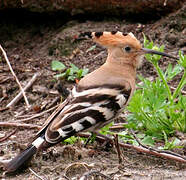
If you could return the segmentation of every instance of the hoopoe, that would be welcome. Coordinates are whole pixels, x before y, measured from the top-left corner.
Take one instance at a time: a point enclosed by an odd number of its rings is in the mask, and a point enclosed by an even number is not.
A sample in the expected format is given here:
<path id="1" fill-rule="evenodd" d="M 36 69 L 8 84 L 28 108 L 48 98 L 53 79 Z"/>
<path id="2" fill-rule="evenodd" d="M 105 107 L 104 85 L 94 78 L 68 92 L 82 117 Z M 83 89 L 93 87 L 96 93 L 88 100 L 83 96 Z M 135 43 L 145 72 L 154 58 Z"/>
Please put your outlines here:
<path id="1" fill-rule="evenodd" d="M 51 115 L 33 140 L 24 151 L 19 154 L 8 163 L 5 165 L 5 169 L 9 172 L 13 172 L 20 168 L 26 162 L 39 150 L 45 149 L 55 145 L 60 142 L 74 135 L 79 132 L 84 131 L 96 132 L 96 131 L 112 121 L 120 114 L 128 103 L 135 89 L 136 70 L 140 63 L 145 53 L 157 54 L 173 58 L 175 58 L 168 54 L 148 49 L 143 48 L 139 42 L 132 33 L 126 34 L 120 32 L 116 32 L 86 32 L 81 34 L 81 36 L 87 36 L 92 39 L 97 43 L 107 48 L 108 52 L 108 56 L 105 63 L 100 67 L 87 75 L 82 79 L 79 82 L 72 90 L 70 94 L 67 98 Z"/>

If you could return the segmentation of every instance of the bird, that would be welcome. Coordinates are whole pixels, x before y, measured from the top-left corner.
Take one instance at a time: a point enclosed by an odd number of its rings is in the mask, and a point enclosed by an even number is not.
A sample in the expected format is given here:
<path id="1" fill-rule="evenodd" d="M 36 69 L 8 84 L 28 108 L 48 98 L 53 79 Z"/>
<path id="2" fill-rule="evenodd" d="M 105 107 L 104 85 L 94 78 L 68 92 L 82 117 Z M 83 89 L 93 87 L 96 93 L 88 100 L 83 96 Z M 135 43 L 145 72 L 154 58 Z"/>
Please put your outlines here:
<path id="1" fill-rule="evenodd" d="M 108 55 L 104 64 L 97 69 L 87 75 L 79 81 L 77 85 L 75 85 L 68 96 L 65 101 L 60 104 L 57 108 L 48 118 L 41 129 L 36 135 L 31 143 L 29 143 L 26 149 L 21 152 L 9 162 L 5 166 L 5 170 L 8 172 L 14 172 L 21 168 L 27 162 L 31 159 L 34 154 L 55 145 L 64 140 L 78 133 L 78 132 L 87 131 L 94 133 L 115 119 L 122 112 L 129 102 L 135 90 L 136 72 L 137 68 L 140 66 L 145 54 L 156 54 L 166 56 L 170 58 L 175 58 L 175 57 L 166 53 L 143 48 L 139 40 L 131 32 L 127 34 L 119 31 L 113 31 L 109 32 L 106 31 L 102 32 L 86 32 L 80 33 L 79 37 L 87 37 L 92 39 L 93 41 L 107 49 Z"/>

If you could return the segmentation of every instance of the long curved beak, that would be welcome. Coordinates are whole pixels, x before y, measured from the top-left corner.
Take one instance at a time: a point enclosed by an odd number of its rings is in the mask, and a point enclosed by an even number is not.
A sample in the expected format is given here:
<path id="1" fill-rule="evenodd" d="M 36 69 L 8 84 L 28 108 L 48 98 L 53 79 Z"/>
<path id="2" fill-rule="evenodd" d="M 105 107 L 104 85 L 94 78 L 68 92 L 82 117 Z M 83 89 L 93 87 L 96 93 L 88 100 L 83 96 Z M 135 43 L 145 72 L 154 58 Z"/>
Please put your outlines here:
<path id="1" fill-rule="evenodd" d="M 140 49 L 146 54 L 155 54 L 164 56 L 175 59 L 179 59 L 178 58 L 163 52 L 158 51 L 150 49 L 144 48 Z"/>

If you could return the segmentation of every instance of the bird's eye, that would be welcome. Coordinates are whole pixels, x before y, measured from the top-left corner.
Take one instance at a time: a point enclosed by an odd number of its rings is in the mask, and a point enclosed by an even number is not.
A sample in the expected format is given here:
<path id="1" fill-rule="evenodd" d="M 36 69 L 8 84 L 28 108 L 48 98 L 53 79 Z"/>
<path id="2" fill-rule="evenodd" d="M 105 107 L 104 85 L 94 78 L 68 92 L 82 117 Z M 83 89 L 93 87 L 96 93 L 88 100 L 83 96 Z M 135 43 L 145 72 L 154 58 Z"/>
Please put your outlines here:
<path id="1" fill-rule="evenodd" d="M 127 52 L 130 52 L 131 51 L 131 47 L 129 46 L 127 46 L 123 49 Z"/>

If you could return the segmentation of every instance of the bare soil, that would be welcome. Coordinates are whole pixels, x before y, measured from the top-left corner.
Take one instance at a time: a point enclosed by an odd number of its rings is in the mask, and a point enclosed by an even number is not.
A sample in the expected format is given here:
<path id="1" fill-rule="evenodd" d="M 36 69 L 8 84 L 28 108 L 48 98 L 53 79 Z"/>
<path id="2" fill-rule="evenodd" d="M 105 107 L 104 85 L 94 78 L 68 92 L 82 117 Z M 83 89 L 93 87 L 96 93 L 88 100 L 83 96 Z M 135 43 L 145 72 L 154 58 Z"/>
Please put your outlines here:
<path id="1" fill-rule="evenodd" d="M 52 75 L 57 74 L 51 70 L 51 60 L 59 60 L 68 66 L 71 62 L 81 68 L 89 68 L 90 72 L 103 64 L 107 55 L 106 50 L 98 45 L 94 50 L 86 51 L 95 44 L 90 40 L 74 42 L 75 38 L 80 32 L 89 31 L 112 31 L 133 32 L 142 43 L 143 39 L 142 31 L 146 34 L 148 38 L 153 40 L 157 44 L 166 46 L 166 51 L 175 56 L 178 54 L 178 50 L 186 51 L 186 41 L 185 37 L 186 33 L 186 9 L 184 7 L 174 13 L 160 19 L 145 21 L 144 16 L 142 21 L 135 22 L 134 18 L 122 19 L 99 17 L 93 19 L 82 17 L 74 18 L 64 17 L 60 14 L 54 15 L 32 14 L 25 12 L 16 11 L 14 15 L 1 13 L 0 24 L 0 43 L 6 51 L 11 64 L 19 80 L 25 85 L 36 72 L 42 73 L 26 94 L 32 107 L 30 111 L 25 110 L 25 104 L 23 99 L 14 108 L 2 110 L 19 92 L 19 88 L 11 74 L 5 61 L 0 52 L 0 122 L 17 121 L 22 119 L 16 117 L 22 115 L 24 119 L 28 115 L 32 115 L 49 109 L 51 104 L 55 98 L 60 96 L 57 90 L 60 89 L 59 83 L 64 87 L 71 89 L 74 84 L 65 81 L 57 82 Z M 186 165 L 137 152 L 132 150 L 122 149 L 123 159 L 123 163 L 119 165 L 117 154 L 115 148 L 104 148 L 97 142 L 84 149 L 81 142 L 78 142 L 73 145 L 65 145 L 61 143 L 55 147 L 51 148 L 46 152 L 39 153 L 31 162 L 29 167 L 33 170 L 43 179 L 65 179 L 64 174 L 70 179 L 81 177 L 82 174 L 90 170 L 95 170 L 99 171 L 111 179 L 160 180 L 158 179 L 175 180 L 181 180 L 186 179 Z M 22 149 L 23 149 L 37 132 L 37 129 L 33 129 L 19 128 L 14 135 L 5 141 L 0 143 L 0 159 L 8 159 L 16 155 Z M 31 180 L 38 179 L 29 169 L 23 170 L 20 174 L 4 175 L 3 168 L 0 168 L 0 178 L 5 179 L 27 179 Z M 157 74 L 151 64 L 144 60 L 143 66 L 138 71 L 142 76 L 155 78 Z M 42 125 L 45 121 L 51 112 L 31 120 L 25 123 L 31 124 Z M 3 137 L 14 130 L 14 127 L 6 128 L 0 126 L 0 136 Z M 168 63 L 176 64 L 174 60 L 163 58 L 160 62 L 161 67 L 165 69 Z M 179 83 L 180 77 L 177 77 L 169 84 L 174 87 Z M 53 106 L 60 102 L 60 99 L 51 105 Z M 101 178 L 106 180 L 106 177 Z"/>

